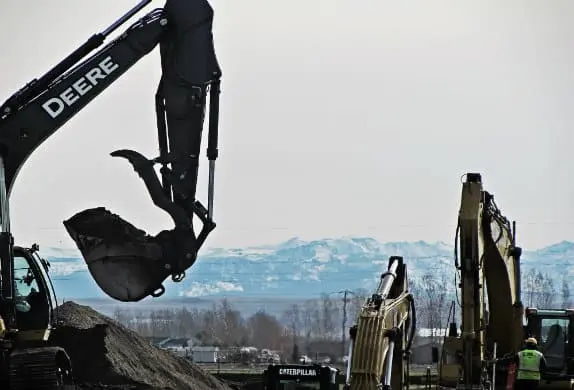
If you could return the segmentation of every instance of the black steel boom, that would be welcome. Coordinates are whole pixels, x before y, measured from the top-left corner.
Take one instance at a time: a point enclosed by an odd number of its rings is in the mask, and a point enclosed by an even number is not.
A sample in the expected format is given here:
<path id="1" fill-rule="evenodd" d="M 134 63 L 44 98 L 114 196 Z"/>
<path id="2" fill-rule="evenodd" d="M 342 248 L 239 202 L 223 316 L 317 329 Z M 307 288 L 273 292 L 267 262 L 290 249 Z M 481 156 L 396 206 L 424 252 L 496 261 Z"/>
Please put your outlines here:
<path id="1" fill-rule="evenodd" d="M 89 54 L 101 46 L 109 35 L 152 0 L 143 0 L 101 33 L 96 34 L 42 77 L 29 83 L 0 106 L 0 169 L 0 203 L 2 214 L 2 232 L 0 236 L 0 252 L 4 298 L 11 299 L 12 286 L 10 249 L 12 238 L 9 229 L 8 199 L 18 172 L 34 150 L 159 44 L 161 57 L 162 76 L 156 95 L 159 157 L 150 159 L 132 150 L 117 150 L 111 155 L 126 158 L 145 183 L 154 204 L 166 211 L 174 221 L 175 227 L 152 237 L 102 207 L 85 210 L 64 221 L 64 226 L 80 250 L 95 281 L 109 296 L 122 301 L 138 301 L 149 295 L 158 296 L 164 291 L 162 283 L 169 275 L 177 282 L 184 277 L 184 272 L 195 262 L 198 250 L 215 226 L 212 217 L 213 200 L 214 164 L 217 154 L 219 98 L 221 71 L 215 55 L 212 33 L 213 10 L 206 0 L 167 0 L 164 8 L 151 11 L 132 25 L 122 34 L 86 59 Z M 207 210 L 196 198 L 199 158 L 208 94 L 209 98 L 209 132 L 208 136 L 209 188 Z M 194 215 L 203 222 L 202 230 L 196 235 L 193 226 Z M 161 181 L 154 169 L 154 164 L 161 164 Z"/>

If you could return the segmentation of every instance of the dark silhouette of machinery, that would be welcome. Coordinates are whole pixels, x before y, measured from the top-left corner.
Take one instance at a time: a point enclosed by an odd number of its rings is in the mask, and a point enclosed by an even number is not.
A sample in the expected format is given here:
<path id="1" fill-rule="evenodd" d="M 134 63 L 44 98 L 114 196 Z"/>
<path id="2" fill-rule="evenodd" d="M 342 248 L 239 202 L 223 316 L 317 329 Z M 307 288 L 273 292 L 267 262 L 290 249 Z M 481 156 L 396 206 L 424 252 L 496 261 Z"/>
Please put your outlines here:
<path id="1" fill-rule="evenodd" d="M 81 252 L 92 276 L 103 291 L 114 299 L 131 302 L 164 293 L 163 283 L 170 275 L 173 281 L 183 280 L 186 270 L 194 264 L 199 250 L 215 226 L 213 218 L 214 166 L 217 155 L 219 100 L 221 71 L 215 55 L 212 33 L 213 9 L 206 0 L 167 0 L 164 7 L 151 11 L 134 23 L 116 38 L 104 45 L 106 38 L 152 1 L 143 0 L 104 31 L 93 36 L 43 76 L 28 83 L 0 106 L 0 388 L 5 389 L 61 389 L 72 384 L 71 363 L 64 349 L 50 346 L 49 335 L 54 325 L 52 311 L 56 305 L 55 296 L 48 273 L 49 263 L 39 257 L 37 246 L 29 249 L 16 247 L 10 230 L 9 197 L 18 173 L 28 158 L 39 146 L 140 60 L 159 45 L 162 75 L 155 98 L 159 144 L 159 156 L 150 160 L 137 152 L 128 149 L 115 151 L 111 155 L 127 159 L 144 182 L 154 204 L 169 213 L 175 226 L 152 237 L 102 207 L 85 210 L 64 221 L 65 227 Z M 199 157 L 204 121 L 209 105 L 209 128 L 207 154 L 209 161 L 208 206 L 204 207 L 196 198 Z M 200 232 L 195 233 L 193 223 L 196 217 L 204 223 Z M 154 170 L 156 164 L 161 165 L 161 179 Z"/>

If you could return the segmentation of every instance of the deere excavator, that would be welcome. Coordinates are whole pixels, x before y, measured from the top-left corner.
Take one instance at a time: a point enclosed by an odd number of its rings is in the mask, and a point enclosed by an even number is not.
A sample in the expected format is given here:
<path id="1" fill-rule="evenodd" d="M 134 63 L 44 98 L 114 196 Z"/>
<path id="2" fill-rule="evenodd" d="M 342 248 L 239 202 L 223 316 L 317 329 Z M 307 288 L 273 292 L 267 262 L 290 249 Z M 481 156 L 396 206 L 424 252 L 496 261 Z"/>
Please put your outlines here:
<path id="1" fill-rule="evenodd" d="M 416 330 L 416 314 L 414 300 L 408 288 L 407 268 L 402 256 L 393 256 L 389 258 L 387 271 L 382 274 L 379 284 L 374 293 L 362 306 L 355 325 L 350 330 L 350 343 L 345 388 L 349 390 L 375 390 L 379 389 L 390 390 L 397 390 L 408 389 L 409 383 L 410 353 L 412 343 Z"/>
<path id="2" fill-rule="evenodd" d="M 49 263 L 39 256 L 38 247 L 26 248 L 15 246 L 10 228 L 9 197 L 18 173 L 30 155 L 46 140 L 159 44 L 162 74 L 155 97 L 159 148 L 159 157 L 150 159 L 132 150 L 117 150 L 110 155 L 127 159 L 144 182 L 154 204 L 168 213 L 173 220 L 175 227 L 151 236 L 104 208 L 93 208 L 81 212 L 64 221 L 64 226 L 82 254 L 92 276 L 103 291 L 116 300 L 134 302 L 149 296 L 158 297 L 165 291 L 162 283 L 169 277 L 176 282 L 184 278 L 186 270 L 195 263 L 198 251 L 215 225 L 213 218 L 214 167 L 217 156 L 219 101 L 221 72 L 215 53 L 212 34 L 213 10 L 207 0 L 167 0 L 164 6 L 147 13 L 105 46 L 105 39 L 152 1 L 143 0 L 101 33 L 97 33 L 40 78 L 32 80 L 0 106 L 0 388 L 12 390 L 29 389 L 61 389 L 73 387 L 72 365 L 66 351 L 51 344 L 49 335 L 55 324 L 53 312 L 57 305 L 49 275 Z M 196 198 L 199 156 L 205 116 L 209 105 L 209 129 L 207 151 L 209 163 L 208 207 L 204 207 Z M 201 231 L 194 231 L 193 221 L 196 217 L 202 222 Z M 155 169 L 156 164 L 161 165 L 160 178 Z"/>
<path id="3" fill-rule="evenodd" d="M 521 300 L 521 259 L 522 249 L 516 245 L 516 222 L 511 223 L 501 212 L 494 200 L 494 195 L 483 188 L 482 177 L 477 173 L 467 173 L 462 189 L 455 248 L 455 264 L 458 278 L 457 297 L 460 301 L 462 323 L 459 330 L 455 319 L 449 324 L 440 355 L 436 349 L 433 354 L 438 364 L 438 385 L 442 388 L 472 389 L 481 390 L 507 387 L 508 364 L 496 364 L 498 359 L 511 356 L 521 349 L 523 341 L 528 337 L 537 337 L 541 350 L 550 360 L 548 372 L 543 374 L 544 384 L 553 387 L 571 387 L 570 379 L 574 373 L 574 340 L 570 340 L 574 332 L 574 311 L 561 309 L 547 310 L 532 308 L 525 309 Z M 548 335 L 554 329 L 554 336 Z"/>

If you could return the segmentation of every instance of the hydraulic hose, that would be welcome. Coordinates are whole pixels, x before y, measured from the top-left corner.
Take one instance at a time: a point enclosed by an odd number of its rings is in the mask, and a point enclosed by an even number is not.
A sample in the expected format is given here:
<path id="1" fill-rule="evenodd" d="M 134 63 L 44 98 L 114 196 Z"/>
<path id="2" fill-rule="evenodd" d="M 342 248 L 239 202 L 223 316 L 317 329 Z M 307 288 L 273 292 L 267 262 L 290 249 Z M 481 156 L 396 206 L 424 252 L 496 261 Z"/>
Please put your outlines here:
<path id="1" fill-rule="evenodd" d="M 409 337 L 407 341 L 407 346 L 405 350 L 410 351 L 412 344 L 413 341 L 416 334 L 416 312 L 414 300 L 412 293 L 409 293 L 407 297 L 410 303 L 412 315 L 412 322 L 410 328 L 410 333 Z"/>

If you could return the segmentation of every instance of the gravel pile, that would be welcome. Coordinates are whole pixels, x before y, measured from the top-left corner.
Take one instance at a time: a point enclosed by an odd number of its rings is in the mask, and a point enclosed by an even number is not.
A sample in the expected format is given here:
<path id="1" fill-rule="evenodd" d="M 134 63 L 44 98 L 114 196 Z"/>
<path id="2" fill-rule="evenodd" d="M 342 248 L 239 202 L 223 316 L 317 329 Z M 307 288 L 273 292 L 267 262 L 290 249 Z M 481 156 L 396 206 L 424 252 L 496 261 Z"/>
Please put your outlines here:
<path id="1" fill-rule="evenodd" d="M 72 360 L 74 376 L 77 383 L 83 384 L 82 388 L 102 389 L 183 390 L 229 390 L 230 388 L 211 375 L 187 360 L 156 347 L 137 334 L 87 306 L 79 305 L 71 301 L 59 306 L 55 314 L 60 324 L 53 332 L 51 338 L 55 344 L 64 347 Z"/>

